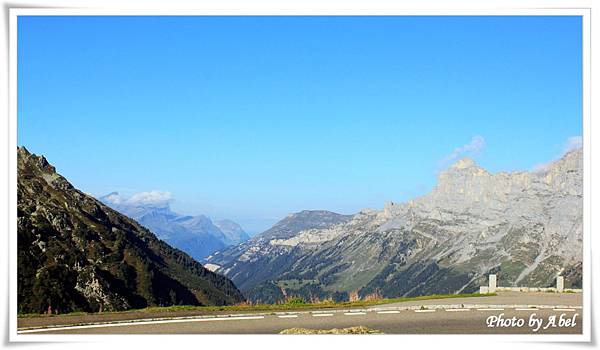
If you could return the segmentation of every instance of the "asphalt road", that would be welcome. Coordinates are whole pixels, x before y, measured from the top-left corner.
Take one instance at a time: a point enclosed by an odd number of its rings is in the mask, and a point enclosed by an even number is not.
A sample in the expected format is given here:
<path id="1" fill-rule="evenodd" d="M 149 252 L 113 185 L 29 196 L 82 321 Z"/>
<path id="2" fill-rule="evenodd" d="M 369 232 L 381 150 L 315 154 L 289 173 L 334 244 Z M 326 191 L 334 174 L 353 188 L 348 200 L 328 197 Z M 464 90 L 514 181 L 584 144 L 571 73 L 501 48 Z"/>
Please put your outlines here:
<path id="1" fill-rule="evenodd" d="M 278 333 L 285 329 L 296 328 L 326 329 L 365 326 L 389 334 L 472 334 L 487 333 L 522 334 L 582 334 L 582 294 L 530 293 L 500 293 L 492 297 L 446 299 L 380 305 L 364 309 L 299 311 L 295 312 L 282 312 L 184 316 L 134 320 L 99 321 L 95 324 L 63 325 L 26 326 L 19 324 L 19 333 L 24 334 L 269 334 Z M 534 333 L 537 324 L 529 325 L 532 318 L 541 320 L 541 327 Z M 488 327 L 489 321 L 496 316 L 495 327 Z M 556 327 L 552 326 L 553 315 L 556 322 Z M 523 324 L 516 323 L 522 319 Z"/>

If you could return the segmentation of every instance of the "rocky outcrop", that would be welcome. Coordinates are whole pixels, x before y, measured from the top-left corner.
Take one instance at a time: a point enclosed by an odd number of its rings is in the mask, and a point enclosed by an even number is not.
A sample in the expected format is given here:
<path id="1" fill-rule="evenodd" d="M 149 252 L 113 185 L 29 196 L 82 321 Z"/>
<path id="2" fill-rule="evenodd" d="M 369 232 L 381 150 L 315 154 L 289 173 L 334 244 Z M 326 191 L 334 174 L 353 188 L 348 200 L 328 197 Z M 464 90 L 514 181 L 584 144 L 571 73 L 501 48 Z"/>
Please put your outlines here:
<path id="1" fill-rule="evenodd" d="M 260 234 L 257 238 L 260 240 L 285 239 L 294 236 L 300 232 L 311 229 L 325 229 L 340 223 L 349 221 L 352 217 L 351 215 L 344 215 L 324 210 L 305 210 L 300 212 L 291 214 L 282 220 L 278 222 L 268 230 Z"/>
<path id="2" fill-rule="evenodd" d="M 151 306 L 186 304 L 193 305 L 221 305 L 235 303 L 245 299 L 231 281 L 206 269 L 189 256 L 158 239 L 149 231 L 131 219 L 111 209 L 92 197 L 76 189 L 49 164 L 45 158 L 31 154 L 22 146 L 18 151 L 18 219 L 17 304 L 20 313 L 121 310 Z"/>
<path id="3" fill-rule="evenodd" d="M 387 203 L 382 211 L 367 209 L 340 223 L 323 228 L 306 228 L 295 233 L 253 242 L 212 256 L 209 261 L 219 266 L 216 271 L 232 278 L 253 300 L 274 301 L 286 294 L 295 294 L 307 297 L 331 297 L 343 299 L 351 292 L 357 291 L 361 294 L 379 293 L 389 297 L 438 293 L 472 292 L 485 283 L 485 275 L 495 272 L 503 285 L 552 286 L 557 274 L 564 273 L 568 286 L 581 286 L 581 274 L 583 221 L 582 183 L 583 179 L 582 152 L 580 148 L 571 152 L 537 172 L 491 173 L 480 167 L 470 158 L 461 159 L 439 175 L 438 183 L 430 193 L 404 203 Z M 262 273 L 254 272 L 258 267 Z"/>

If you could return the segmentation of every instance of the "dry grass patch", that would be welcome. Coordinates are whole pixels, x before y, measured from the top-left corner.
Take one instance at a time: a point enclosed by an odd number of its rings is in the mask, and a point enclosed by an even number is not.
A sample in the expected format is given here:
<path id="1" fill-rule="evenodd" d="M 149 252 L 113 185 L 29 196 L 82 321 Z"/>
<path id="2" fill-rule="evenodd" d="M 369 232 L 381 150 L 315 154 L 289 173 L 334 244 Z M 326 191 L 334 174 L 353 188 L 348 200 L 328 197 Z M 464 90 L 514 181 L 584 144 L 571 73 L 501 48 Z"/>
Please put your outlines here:
<path id="1" fill-rule="evenodd" d="M 339 329 L 337 328 L 327 330 L 321 329 L 294 328 L 286 329 L 280 332 L 280 334 L 383 334 L 381 331 L 368 328 L 364 326 L 357 326 L 353 327 Z"/>

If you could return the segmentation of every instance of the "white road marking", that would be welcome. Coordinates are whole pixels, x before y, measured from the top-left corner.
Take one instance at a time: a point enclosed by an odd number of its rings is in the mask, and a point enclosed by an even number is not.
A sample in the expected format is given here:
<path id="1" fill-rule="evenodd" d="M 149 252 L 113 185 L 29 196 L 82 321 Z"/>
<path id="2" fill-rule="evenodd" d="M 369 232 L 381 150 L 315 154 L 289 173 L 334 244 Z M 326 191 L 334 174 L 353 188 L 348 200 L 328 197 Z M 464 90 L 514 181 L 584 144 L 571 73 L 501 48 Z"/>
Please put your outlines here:
<path id="1" fill-rule="evenodd" d="M 132 321 L 124 321 L 113 323 L 100 323 L 84 325 L 70 326 L 62 326 L 43 328 L 27 329 L 17 330 L 17 334 L 21 334 L 67 330 L 112 327 L 127 326 L 146 325 L 172 323 L 193 322 L 220 321 L 249 320 L 264 319 L 264 315 L 254 316 L 246 315 L 221 317 L 181 318 L 156 320 Z M 559 307 L 555 306 L 553 308 L 554 311 L 575 311 L 583 308 L 579 306 Z M 312 317 L 330 317 L 335 315 L 332 313 L 327 313 L 313 312 Z M 478 308 L 477 311 L 503 311 L 505 308 Z M 397 310 L 385 310 L 376 312 L 379 314 L 395 314 L 401 312 Z M 527 308 L 515 308 L 516 311 L 536 311 L 540 309 L 536 307 L 531 307 Z M 367 312 L 345 312 L 344 315 L 352 316 L 357 315 L 365 315 Z M 421 309 L 412 311 L 422 313 L 435 312 L 437 309 Z M 286 314 L 277 316 L 281 318 L 297 318 L 298 314 Z M 468 311 L 471 309 L 465 308 L 456 308 L 452 309 L 445 309 L 445 311 Z"/>
<path id="2" fill-rule="evenodd" d="M 91 328 L 102 328 L 109 327 L 130 326 L 145 325 L 158 324 L 173 323 L 192 322 L 215 321 L 249 320 L 262 319 L 265 317 L 263 316 L 249 316 L 237 317 L 234 316 L 230 317 L 216 317 L 208 318 L 186 319 L 167 320 L 155 321 L 133 322 L 127 322 L 103 324 L 58 327 L 44 328 L 37 329 L 19 330 L 16 332 L 19 334 L 54 331 L 61 330 L 86 329 Z"/>

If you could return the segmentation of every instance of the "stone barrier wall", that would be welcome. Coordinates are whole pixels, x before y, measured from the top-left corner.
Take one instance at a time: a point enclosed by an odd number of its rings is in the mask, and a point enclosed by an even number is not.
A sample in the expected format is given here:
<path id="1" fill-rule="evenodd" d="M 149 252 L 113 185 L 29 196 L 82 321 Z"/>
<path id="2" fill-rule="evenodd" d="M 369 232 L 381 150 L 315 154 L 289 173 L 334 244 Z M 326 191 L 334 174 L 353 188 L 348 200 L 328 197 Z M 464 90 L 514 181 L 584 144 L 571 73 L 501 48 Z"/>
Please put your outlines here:
<path id="1" fill-rule="evenodd" d="M 497 286 L 497 280 L 496 275 L 492 274 L 488 277 L 489 285 L 487 286 L 481 286 L 479 292 L 482 294 L 494 293 L 498 291 L 525 292 L 545 292 L 566 293 L 582 293 L 583 289 L 564 288 L 564 280 L 562 276 L 557 276 L 557 286 L 555 287 L 544 288 L 532 287 L 507 287 Z"/>

